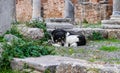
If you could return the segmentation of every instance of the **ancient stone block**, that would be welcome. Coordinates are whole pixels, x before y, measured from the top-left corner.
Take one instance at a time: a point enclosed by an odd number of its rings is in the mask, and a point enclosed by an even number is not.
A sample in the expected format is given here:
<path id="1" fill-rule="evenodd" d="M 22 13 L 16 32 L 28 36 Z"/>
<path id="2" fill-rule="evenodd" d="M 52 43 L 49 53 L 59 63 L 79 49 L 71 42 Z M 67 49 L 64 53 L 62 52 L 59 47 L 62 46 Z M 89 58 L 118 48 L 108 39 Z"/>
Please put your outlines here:
<path id="1" fill-rule="evenodd" d="M 22 35 L 28 38 L 36 40 L 37 39 L 42 39 L 40 38 L 44 37 L 44 33 L 42 29 L 36 28 L 31 28 L 21 24 L 21 25 L 18 26 L 18 29 Z"/>
<path id="2" fill-rule="evenodd" d="M 15 0 L 0 0 L 0 35 L 6 32 L 6 30 L 10 29 L 11 25 L 11 24 L 15 19 Z"/>

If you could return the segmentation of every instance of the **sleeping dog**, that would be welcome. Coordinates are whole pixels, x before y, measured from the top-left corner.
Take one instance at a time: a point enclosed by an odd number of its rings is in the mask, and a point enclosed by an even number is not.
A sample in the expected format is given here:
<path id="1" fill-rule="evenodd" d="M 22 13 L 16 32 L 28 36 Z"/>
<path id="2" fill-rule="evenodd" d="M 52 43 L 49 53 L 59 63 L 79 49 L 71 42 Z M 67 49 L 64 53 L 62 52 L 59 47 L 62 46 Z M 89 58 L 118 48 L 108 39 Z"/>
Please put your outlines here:
<path id="1" fill-rule="evenodd" d="M 86 40 L 84 35 L 72 35 L 68 32 L 62 29 L 56 29 L 52 31 L 51 36 L 52 34 L 52 39 L 54 43 L 53 46 L 61 46 L 70 47 L 74 47 L 84 45 L 86 44 Z"/>

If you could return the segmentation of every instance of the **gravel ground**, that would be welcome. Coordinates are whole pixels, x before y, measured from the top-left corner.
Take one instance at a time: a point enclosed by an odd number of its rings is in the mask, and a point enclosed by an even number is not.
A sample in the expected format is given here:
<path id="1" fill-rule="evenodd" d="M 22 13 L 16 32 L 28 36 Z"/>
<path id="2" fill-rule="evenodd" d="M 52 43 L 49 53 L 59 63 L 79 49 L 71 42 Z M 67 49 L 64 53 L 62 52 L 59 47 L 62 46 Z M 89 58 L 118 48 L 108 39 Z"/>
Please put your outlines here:
<path id="1" fill-rule="evenodd" d="M 102 63 L 115 63 L 120 64 L 120 40 L 103 40 L 105 41 L 101 40 L 103 41 L 88 41 L 86 45 L 84 46 L 76 47 L 72 48 L 74 47 L 60 47 L 56 49 L 56 50 L 58 54 L 59 55 L 71 57 L 76 58 L 83 59 L 87 60 L 91 62 Z M 106 51 L 103 51 L 99 49 L 103 46 L 114 46 L 118 48 L 118 50 L 110 52 Z"/>

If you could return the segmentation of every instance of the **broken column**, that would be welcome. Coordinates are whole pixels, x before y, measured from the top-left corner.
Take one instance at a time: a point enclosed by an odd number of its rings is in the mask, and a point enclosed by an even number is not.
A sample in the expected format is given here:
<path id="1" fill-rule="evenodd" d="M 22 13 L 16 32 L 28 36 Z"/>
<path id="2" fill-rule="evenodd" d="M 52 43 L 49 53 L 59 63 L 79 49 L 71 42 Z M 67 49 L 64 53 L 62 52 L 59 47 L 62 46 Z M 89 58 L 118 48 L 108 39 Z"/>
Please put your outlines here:
<path id="1" fill-rule="evenodd" d="M 41 0 L 34 0 L 32 1 L 33 3 L 33 9 L 32 16 L 32 20 L 41 20 L 42 19 L 41 14 Z"/>
<path id="2" fill-rule="evenodd" d="M 64 18 L 69 18 L 73 20 L 74 18 L 74 6 L 71 0 L 65 0 L 65 9 L 64 14 Z"/>
<path id="3" fill-rule="evenodd" d="M 110 19 L 111 20 L 103 20 L 102 22 L 103 28 L 109 28 L 116 29 L 120 29 L 120 6 L 119 2 L 120 4 L 120 0 L 113 0 L 113 10 L 112 15 Z"/>
<path id="4" fill-rule="evenodd" d="M 4 34 L 6 31 L 10 29 L 11 25 L 11 23 L 15 21 L 16 19 L 16 17 L 15 12 L 16 14 L 15 7 L 15 3 L 16 5 L 15 0 L 0 0 L 0 35 Z"/>

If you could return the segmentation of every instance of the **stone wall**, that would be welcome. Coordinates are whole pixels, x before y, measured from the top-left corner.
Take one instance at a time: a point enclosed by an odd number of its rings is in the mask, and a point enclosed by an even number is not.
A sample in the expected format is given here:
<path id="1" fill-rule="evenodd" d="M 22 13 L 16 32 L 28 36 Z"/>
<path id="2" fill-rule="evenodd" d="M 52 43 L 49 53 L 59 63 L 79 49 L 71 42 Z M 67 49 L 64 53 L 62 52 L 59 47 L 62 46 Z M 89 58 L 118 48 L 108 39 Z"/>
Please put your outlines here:
<path id="1" fill-rule="evenodd" d="M 86 20 L 90 23 L 96 23 L 104 19 L 109 19 L 111 14 L 112 14 L 112 6 L 108 4 L 104 4 L 94 3 L 96 4 L 92 3 L 87 3 L 83 4 L 76 4 L 75 7 L 75 21 L 77 22 L 81 22 L 85 19 Z"/>
<path id="2" fill-rule="evenodd" d="M 32 5 L 31 0 L 16 0 L 16 16 L 19 22 L 20 20 L 20 22 L 29 21 L 32 17 Z"/>
<path id="3" fill-rule="evenodd" d="M 44 13 L 43 17 L 46 18 L 62 18 L 64 14 L 64 8 L 65 4 L 64 6 L 64 0 L 47 0 L 46 2 L 42 3 L 43 9 L 43 15 Z"/>
<path id="4" fill-rule="evenodd" d="M 0 0 L 0 35 L 6 32 L 6 30 L 10 29 L 11 22 L 12 23 L 15 19 L 15 1 L 13 0 Z"/>
<path id="5" fill-rule="evenodd" d="M 78 0 L 71 0 L 75 7 L 75 21 L 79 22 L 85 18 L 88 22 L 93 23 L 95 23 L 104 19 L 108 19 L 110 16 L 112 12 L 112 0 L 109 0 L 108 4 L 99 4 L 99 1 L 101 0 L 91 0 L 91 3 L 87 4 L 79 4 Z M 42 7 L 41 10 L 42 8 L 41 13 L 43 18 L 62 18 L 64 17 L 65 5 L 65 1 L 63 0 L 41 0 Z M 20 21 L 27 21 L 31 19 L 32 15 L 32 5 L 31 0 L 17 0 L 16 8 L 17 12 L 17 19 Z"/>

